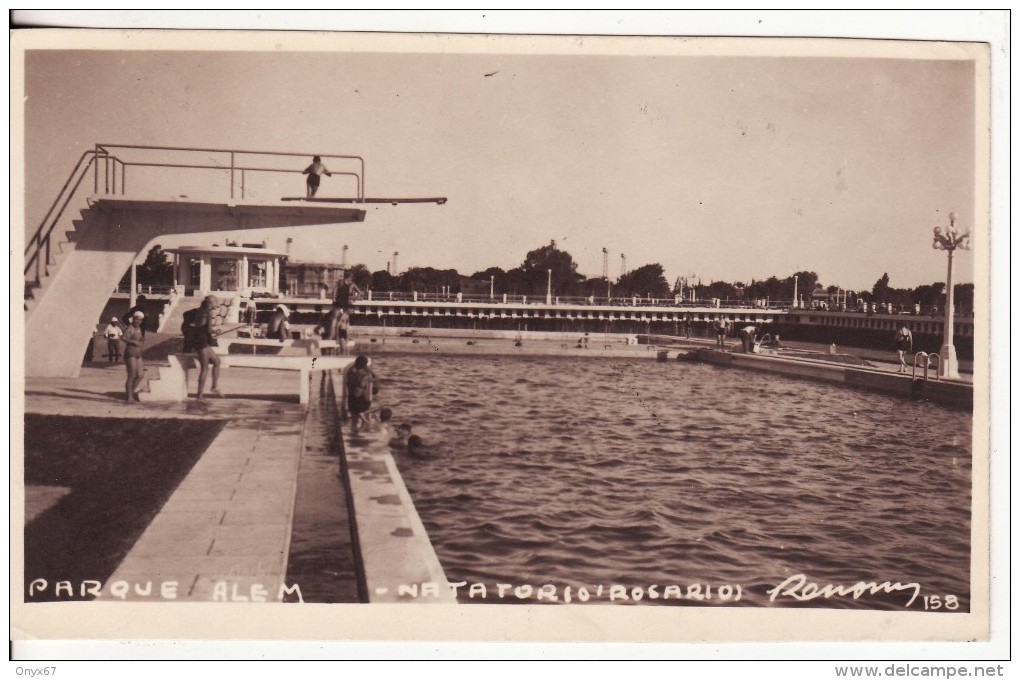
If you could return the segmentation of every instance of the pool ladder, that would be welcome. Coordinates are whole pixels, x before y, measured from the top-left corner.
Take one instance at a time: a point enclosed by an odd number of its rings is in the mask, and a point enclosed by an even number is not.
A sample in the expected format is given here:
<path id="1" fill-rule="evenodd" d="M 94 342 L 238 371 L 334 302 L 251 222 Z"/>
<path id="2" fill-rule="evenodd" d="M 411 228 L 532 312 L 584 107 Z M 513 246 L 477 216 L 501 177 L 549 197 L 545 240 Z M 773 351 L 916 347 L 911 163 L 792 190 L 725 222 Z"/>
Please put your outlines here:
<path id="1" fill-rule="evenodd" d="M 939 354 L 935 353 L 917 352 L 914 357 L 912 373 L 912 379 L 917 380 L 918 367 L 923 368 L 923 382 L 928 383 L 929 371 L 934 365 L 935 371 L 935 380 L 939 380 L 939 369 L 941 369 L 941 358 Z"/>

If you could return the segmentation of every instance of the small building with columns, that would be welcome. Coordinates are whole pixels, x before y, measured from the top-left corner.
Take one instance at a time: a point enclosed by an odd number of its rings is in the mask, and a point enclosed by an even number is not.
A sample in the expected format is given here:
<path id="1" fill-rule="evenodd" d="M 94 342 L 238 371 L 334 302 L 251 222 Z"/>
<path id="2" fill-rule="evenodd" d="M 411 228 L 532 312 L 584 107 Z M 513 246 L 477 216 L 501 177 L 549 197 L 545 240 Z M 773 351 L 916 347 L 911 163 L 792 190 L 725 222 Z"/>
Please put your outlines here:
<path id="1" fill-rule="evenodd" d="M 247 244 L 241 245 L 183 246 L 165 249 L 174 257 L 174 287 L 178 292 L 188 296 L 211 294 L 222 296 L 250 297 L 253 293 L 274 296 L 280 292 L 281 259 L 286 255 L 263 248 Z"/>

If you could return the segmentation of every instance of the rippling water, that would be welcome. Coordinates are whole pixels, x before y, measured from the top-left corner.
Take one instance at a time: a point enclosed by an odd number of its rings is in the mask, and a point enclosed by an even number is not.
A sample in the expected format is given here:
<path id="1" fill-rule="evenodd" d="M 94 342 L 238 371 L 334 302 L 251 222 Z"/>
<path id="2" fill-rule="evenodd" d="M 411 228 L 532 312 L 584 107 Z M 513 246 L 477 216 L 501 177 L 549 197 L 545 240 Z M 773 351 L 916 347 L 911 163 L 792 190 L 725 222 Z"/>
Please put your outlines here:
<path id="1" fill-rule="evenodd" d="M 710 604 L 687 596 L 692 585 L 713 586 L 717 598 L 721 585 L 740 586 L 740 605 L 769 605 L 768 590 L 797 573 L 820 585 L 865 581 L 919 583 L 923 595 L 956 596 L 962 612 L 969 607 L 971 414 L 929 404 L 806 381 L 696 364 L 634 360 L 503 357 L 436 357 L 384 355 L 374 364 L 384 381 L 383 400 L 395 410 L 395 422 L 408 421 L 435 449 L 427 459 L 397 454 L 397 462 L 450 581 L 485 584 L 485 600 L 460 592 L 462 602 L 498 602 L 497 585 L 555 587 L 561 602 L 567 586 L 605 602 L 614 583 L 649 601 L 648 586 L 680 586 L 678 604 Z M 813 606 L 902 609 L 911 592 L 812 599 Z M 803 604 L 791 597 L 778 597 L 776 605 Z M 502 601 L 516 601 L 510 589 Z M 922 596 L 911 607 L 923 610 Z"/>

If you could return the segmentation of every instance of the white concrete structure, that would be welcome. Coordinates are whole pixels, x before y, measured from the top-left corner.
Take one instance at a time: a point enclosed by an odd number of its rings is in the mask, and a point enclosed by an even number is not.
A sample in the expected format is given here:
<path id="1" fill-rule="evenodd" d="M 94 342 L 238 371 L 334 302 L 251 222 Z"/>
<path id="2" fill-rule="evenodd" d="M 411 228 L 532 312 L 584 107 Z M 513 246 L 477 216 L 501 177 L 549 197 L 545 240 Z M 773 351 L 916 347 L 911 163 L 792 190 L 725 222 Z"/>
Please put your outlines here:
<path id="1" fill-rule="evenodd" d="M 211 245 L 207 246 L 183 246 L 165 249 L 174 256 L 174 286 L 179 292 L 190 295 L 203 296 L 210 293 L 215 295 L 248 297 L 251 293 L 279 294 L 281 261 L 285 254 L 258 247 L 247 247 Z"/>
<path id="2" fill-rule="evenodd" d="M 43 254 L 40 276 L 26 293 L 25 320 L 26 375 L 33 377 L 77 377 L 89 339 L 112 290 L 140 253 L 167 234 L 202 233 L 327 224 L 344 224 L 364 221 L 365 211 L 360 208 L 331 205 L 305 205 L 265 202 L 202 203 L 184 199 L 142 200 L 102 195 L 87 197 L 61 214 L 52 230 L 55 236 L 48 252 Z"/>

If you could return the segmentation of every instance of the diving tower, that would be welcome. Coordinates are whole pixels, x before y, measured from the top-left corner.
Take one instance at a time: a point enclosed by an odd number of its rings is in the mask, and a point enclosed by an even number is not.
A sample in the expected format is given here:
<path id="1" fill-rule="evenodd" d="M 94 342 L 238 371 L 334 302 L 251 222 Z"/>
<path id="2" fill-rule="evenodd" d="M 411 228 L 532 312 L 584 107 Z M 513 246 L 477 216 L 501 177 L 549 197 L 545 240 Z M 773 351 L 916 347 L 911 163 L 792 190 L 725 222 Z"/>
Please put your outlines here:
<path id="1" fill-rule="evenodd" d="M 250 175 L 270 176 L 274 173 L 300 173 L 297 160 L 314 154 L 114 145 L 103 144 L 83 153 L 25 250 L 25 368 L 27 377 L 76 377 L 96 323 L 113 290 L 140 253 L 156 239 L 167 235 L 194 234 L 322 225 L 348 225 L 365 222 L 365 203 L 443 202 L 447 199 L 366 199 L 364 195 L 364 161 L 359 157 L 321 154 L 324 158 L 352 162 L 353 171 L 333 173 L 352 176 L 357 182 L 353 197 L 324 201 L 304 201 L 251 198 Z M 153 168 L 212 172 L 224 179 L 229 176 L 230 190 L 205 182 L 201 189 L 212 189 L 212 197 L 166 196 L 167 180 L 152 182 Z M 149 168 L 149 178 L 132 169 L 131 192 L 126 192 L 128 168 Z M 281 156 L 290 157 L 290 168 L 270 161 Z M 272 190 L 264 181 L 260 196 Z M 197 153 L 201 159 L 187 160 Z"/>

